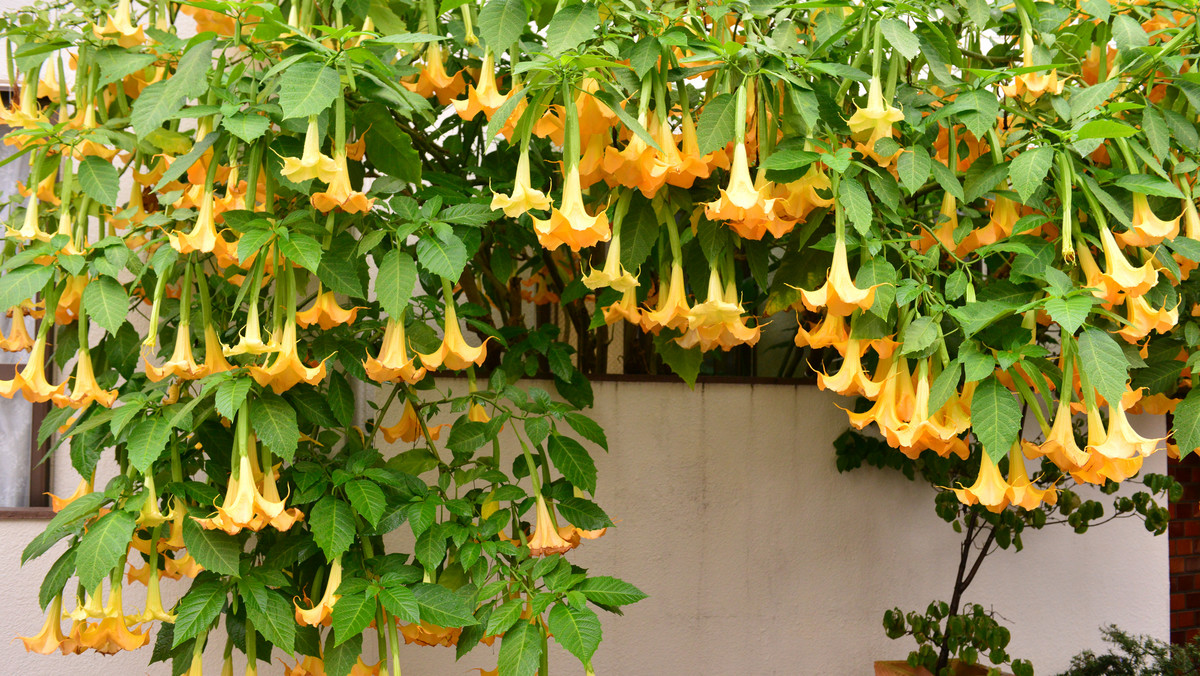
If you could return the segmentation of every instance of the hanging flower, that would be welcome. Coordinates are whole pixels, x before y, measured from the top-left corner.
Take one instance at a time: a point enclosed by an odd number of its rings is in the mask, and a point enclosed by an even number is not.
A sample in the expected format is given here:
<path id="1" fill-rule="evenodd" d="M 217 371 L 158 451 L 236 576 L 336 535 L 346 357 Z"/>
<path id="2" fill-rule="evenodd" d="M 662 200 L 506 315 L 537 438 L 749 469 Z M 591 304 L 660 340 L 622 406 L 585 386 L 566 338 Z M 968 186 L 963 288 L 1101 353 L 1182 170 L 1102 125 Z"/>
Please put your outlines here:
<path id="1" fill-rule="evenodd" d="M 478 346 L 470 346 L 461 333 L 453 300 L 448 298 L 446 304 L 443 341 L 437 350 L 430 354 L 418 353 L 423 366 L 430 371 L 443 367 L 452 370 L 462 370 L 471 365 L 481 366 L 487 357 L 486 345 L 490 337 L 486 339 Z"/>
<path id="2" fill-rule="evenodd" d="M 438 626 L 427 622 L 401 624 L 399 629 L 404 638 L 406 644 L 415 644 L 421 646 L 433 647 L 438 646 L 451 647 L 455 646 L 462 632 L 462 628 L 450 628 Z"/>
<path id="3" fill-rule="evenodd" d="M 817 373 L 817 382 L 819 389 L 832 391 L 842 395 L 860 395 L 870 399 L 876 398 L 880 392 L 881 384 L 874 381 L 863 369 L 861 358 L 866 348 L 859 340 L 852 337 L 847 340 L 845 356 L 838 372 L 831 376 L 822 371 Z"/>
<path id="4" fill-rule="evenodd" d="M 544 193 L 533 188 L 531 182 L 528 148 L 524 148 L 519 158 L 512 195 L 502 195 L 494 192 L 490 207 L 494 210 L 499 209 L 511 218 L 517 218 L 521 215 L 530 211 L 544 211 L 551 208 L 551 202 Z"/>
<path id="5" fill-rule="evenodd" d="M 344 309 L 339 305 L 333 291 L 325 291 L 315 298 L 312 306 L 305 310 L 298 312 L 296 316 L 297 325 L 305 328 L 316 323 L 322 330 L 328 330 L 343 324 L 351 324 L 355 321 L 359 307 Z"/>
<path id="6" fill-rule="evenodd" d="M 69 394 L 64 393 L 53 398 L 54 404 L 59 407 L 83 408 L 95 402 L 106 408 L 111 407 L 118 395 L 118 390 L 105 390 L 99 386 L 95 378 L 89 351 L 84 349 L 79 352 L 75 369 L 75 377 Z"/>
<path id="7" fill-rule="evenodd" d="M 336 150 L 334 160 L 337 169 L 334 174 L 328 181 L 327 189 L 323 192 L 313 193 L 310 199 L 312 206 L 322 212 L 327 213 L 337 208 L 347 213 L 367 213 L 375 203 L 375 198 L 368 198 L 364 193 L 352 190 L 345 151 L 343 147 Z"/>
<path id="8" fill-rule="evenodd" d="M 875 289 L 880 285 L 874 285 L 865 289 L 857 288 L 849 272 L 844 237 L 838 237 L 835 242 L 832 262 L 826 282 L 819 288 L 813 291 L 801 290 L 804 305 L 810 310 L 815 311 L 824 307 L 829 314 L 844 317 L 859 309 L 869 310 L 874 302 Z"/>
<path id="9" fill-rule="evenodd" d="M 400 82 L 404 87 L 424 98 L 436 97 L 442 106 L 449 105 L 452 100 L 458 98 L 466 87 L 463 75 L 461 70 L 451 77 L 446 73 L 443 61 L 442 49 L 438 42 L 431 42 L 426 49 L 425 62 L 415 82 Z"/>
<path id="10" fill-rule="evenodd" d="M 47 655 L 59 650 L 67 638 L 61 631 L 61 615 L 62 598 L 61 593 L 52 600 L 46 612 L 46 619 L 40 632 L 30 637 L 19 637 L 23 644 L 26 651 Z M 71 650 L 63 650 L 63 655 L 67 654 Z"/>
<path id="11" fill-rule="evenodd" d="M 302 157 L 298 159 L 289 157 L 283 158 L 284 162 L 281 174 L 293 182 L 301 183 L 315 178 L 326 183 L 332 183 L 337 176 L 340 168 L 333 158 L 322 154 L 320 150 L 321 140 L 319 133 L 318 116 L 310 116 L 307 129 Z"/>
<path id="12" fill-rule="evenodd" d="M 0 340 L 0 350 L 11 352 L 18 352 L 31 349 L 34 344 L 34 340 L 29 334 L 26 326 L 24 309 L 19 305 L 12 309 L 11 323 L 8 336 Z"/>
<path id="13" fill-rule="evenodd" d="M 102 40 L 109 37 L 116 39 L 120 47 L 125 48 L 137 47 L 145 42 L 144 28 L 140 25 L 134 26 L 132 22 L 131 11 L 131 0 L 120 0 L 117 7 L 116 15 L 106 15 L 106 22 L 104 27 L 93 26 L 93 31 L 96 37 Z"/>
<path id="14" fill-rule="evenodd" d="M 1032 102 L 1046 94 L 1053 95 L 1058 95 L 1062 93 L 1065 82 L 1058 81 L 1056 68 L 1047 71 L 1025 73 L 1015 76 L 1014 82 L 1009 85 L 1001 85 L 1001 89 L 1008 98 L 1021 98 L 1026 102 Z M 1032 35 L 1029 31 L 1022 31 L 1022 41 L 1023 59 L 1026 66 L 1034 66 L 1033 51 L 1034 47 Z"/>
<path id="15" fill-rule="evenodd" d="M 389 317 L 378 358 L 370 356 L 363 363 L 367 376 L 377 382 L 393 382 L 402 381 L 413 385 L 424 377 L 427 369 L 415 365 L 415 354 L 409 355 L 403 318 Z"/>
<path id="16" fill-rule="evenodd" d="M 1018 450 L 1019 444 L 1015 444 L 1008 457 L 1009 462 L 1008 489 L 1007 496 L 1012 505 L 1029 510 L 1036 509 L 1044 503 L 1051 505 L 1057 504 L 1057 490 L 1052 486 L 1045 489 L 1037 488 L 1028 477 L 1023 458 Z"/>
<path id="17" fill-rule="evenodd" d="M 752 221 L 762 221 L 770 218 L 776 199 L 770 196 L 774 185 L 757 187 L 749 174 L 747 154 L 745 144 L 737 144 L 735 148 L 727 187 L 720 190 L 720 196 L 717 200 L 705 204 L 705 216 L 711 220 L 731 222 Z"/>
<path id="18" fill-rule="evenodd" d="M 590 216 L 583 203 L 578 166 L 571 168 L 564 180 L 561 206 L 553 208 L 549 219 L 532 218 L 535 232 L 542 247 L 553 251 L 565 243 L 574 253 L 603 241 L 608 241 L 611 236 L 607 214 L 602 210 L 595 216 Z"/>
<path id="19" fill-rule="evenodd" d="M 45 372 L 45 351 L 49 330 L 41 330 L 30 352 L 27 363 L 23 369 L 15 374 L 11 380 L 0 382 L 0 396 L 11 399 L 17 392 L 21 392 L 27 401 L 33 403 L 45 402 L 62 396 L 67 384 L 63 382 L 55 387 L 48 382 Z"/>
<path id="20" fill-rule="evenodd" d="M 1101 226 L 1101 239 L 1105 260 L 1106 270 L 1100 277 L 1105 286 L 1105 298 L 1113 303 L 1120 295 L 1139 296 L 1144 294 L 1157 284 L 1158 274 L 1152 262 L 1148 261 L 1140 267 L 1133 267 L 1125 257 L 1110 230 Z"/>
<path id="21" fill-rule="evenodd" d="M 528 545 L 532 556 L 545 556 L 567 552 L 573 547 L 558 533 L 546 502 L 542 495 L 538 494 L 536 498 L 536 518 L 534 532 L 529 538 Z"/>
<path id="22" fill-rule="evenodd" d="M 810 347 L 814 350 L 832 346 L 842 352 L 845 348 L 849 335 L 845 318 L 832 313 L 827 313 L 820 323 L 810 330 L 806 329 L 802 323 L 798 325 L 794 343 L 798 347 Z"/>
<path id="23" fill-rule="evenodd" d="M 686 297 L 682 266 L 680 262 L 676 260 L 671 263 L 671 275 L 665 289 L 661 288 L 661 280 L 658 295 L 658 303 L 656 308 L 652 310 L 648 309 L 641 314 L 641 330 L 657 335 L 661 329 L 682 329 L 686 327 L 690 310 Z"/>
<path id="24" fill-rule="evenodd" d="M 1158 218 L 1150 208 L 1146 195 L 1133 192 L 1132 199 L 1133 207 L 1132 226 L 1130 230 L 1116 236 L 1122 244 L 1134 247 L 1147 247 L 1157 245 L 1165 239 L 1174 239 L 1179 233 L 1179 225 L 1183 214 L 1169 221 Z"/>
<path id="25" fill-rule="evenodd" d="M 1151 306 L 1144 296 L 1132 296 L 1125 299 L 1125 303 L 1129 325 L 1123 327 L 1116 332 L 1132 344 L 1143 339 L 1153 331 L 1165 334 L 1175 327 L 1178 322 L 1178 307 L 1156 309 Z"/>
<path id="26" fill-rule="evenodd" d="M 479 88 L 473 85 L 469 87 L 466 100 L 452 100 L 457 115 L 465 120 L 471 120 L 481 112 L 489 121 L 497 110 L 505 104 L 511 94 L 505 95 L 499 92 L 496 81 L 496 70 L 492 51 L 487 48 L 483 59 L 480 73 Z"/>
<path id="27" fill-rule="evenodd" d="M 277 394 L 281 394 L 302 382 L 315 386 L 327 375 L 324 359 L 315 367 L 307 367 L 299 359 L 295 321 L 288 321 L 283 328 L 282 335 L 278 343 L 280 347 L 267 366 L 251 365 L 249 368 L 250 374 L 261 387 L 270 386 Z"/>
<path id="28" fill-rule="evenodd" d="M 980 470 L 975 483 L 969 487 L 962 487 L 953 489 L 960 502 L 967 505 L 980 504 L 993 513 L 998 513 L 1004 510 L 1010 503 L 1011 487 L 1005 480 L 995 463 L 987 452 L 982 452 Z"/>
<path id="29" fill-rule="evenodd" d="M 422 423 L 415 408 L 413 407 L 412 402 L 406 399 L 404 409 L 400 419 L 396 424 L 390 427 L 381 427 L 380 429 L 387 443 L 394 443 L 398 440 L 407 443 L 414 443 L 423 436 Z M 444 425 L 425 426 L 428 431 L 429 441 L 439 440 L 441 430 Z"/>
<path id="30" fill-rule="evenodd" d="M 875 149 L 876 143 L 883 138 L 892 138 L 894 133 L 893 125 L 904 119 L 903 113 L 889 104 L 884 104 L 881 83 L 877 76 L 871 78 L 868 90 L 868 102 L 865 108 L 858 108 L 847 122 L 853 139 L 857 142 L 855 149 L 864 155 L 871 158 L 882 167 L 887 167 L 899 155 L 899 151 L 891 156 L 885 157 L 878 155 Z"/>
<path id="31" fill-rule="evenodd" d="M 144 357 L 146 375 L 153 382 L 158 382 L 170 376 L 174 376 L 184 380 L 198 379 L 204 377 L 208 372 L 206 367 L 195 362 L 192 352 L 190 326 L 187 322 L 181 322 L 178 327 L 173 355 L 159 368 L 149 362 L 148 356 Z"/>
<path id="32" fill-rule="evenodd" d="M 311 626 L 316 627 L 328 622 L 331 618 L 332 609 L 340 597 L 336 592 L 342 581 L 342 568 L 341 557 L 337 556 L 333 561 L 330 568 L 328 577 L 325 582 L 324 592 L 320 600 L 309 609 L 302 609 L 299 604 L 294 602 L 296 623 L 304 626 Z"/>
<path id="33" fill-rule="evenodd" d="M 217 240 L 221 239 L 216 229 L 214 213 L 214 197 L 212 189 L 205 189 L 201 198 L 196 223 L 192 230 L 186 234 L 175 232 L 168 233 L 169 240 L 172 248 L 182 254 L 194 252 L 209 253 L 213 252 L 217 245 Z"/>

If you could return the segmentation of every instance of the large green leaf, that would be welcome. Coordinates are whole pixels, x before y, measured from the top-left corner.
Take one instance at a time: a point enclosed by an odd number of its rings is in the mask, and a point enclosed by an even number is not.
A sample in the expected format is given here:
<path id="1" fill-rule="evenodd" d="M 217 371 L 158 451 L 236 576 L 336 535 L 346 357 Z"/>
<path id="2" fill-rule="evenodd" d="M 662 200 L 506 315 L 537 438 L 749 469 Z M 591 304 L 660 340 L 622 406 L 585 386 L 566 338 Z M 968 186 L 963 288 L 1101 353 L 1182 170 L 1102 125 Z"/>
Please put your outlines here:
<path id="1" fill-rule="evenodd" d="M 331 561 L 349 549 L 355 536 L 354 513 L 349 505 L 336 497 L 327 495 L 320 500 L 311 511 L 309 521 L 314 540 L 324 553 L 327 560 Z"/>
<path id="2" fill-rule="evenodd" d="M 183 522 L 183 540 L 188 551 L 204 569 L 223 575 L 237 576 L 240 572 L 239 565 L 242 548 L 241 543 L 235 538 L 220 531 L 203 529 L 193 518 L 185 518 Z"/>
<path id="3" fill-rule="evenodd" d="M 614 607 L 631 604 L 647 598 L 647 595 L 635 586 L 617 578 L 606 576 L 599 576 L 586 579 L 578 587 L 590 601 L 601 605 Z"/>
<path id="4" fill-rule="evenodd" d="M 254 431 L 258 437 L 272 452 L 287 462 L 291 462 L 297 448 L 300 434 L 295 411 L 285 399 L 269 391 L 264 391 L 261 395 L 251 400 L 249 410 Z"/>
<path id="5" fill-rule="evenodd" d="M 317 115 L 330 106 L 341 91 L 341 83 L 337 72 L 321 63 L 313 61 L 305 61 L 285 69 L 280 80 L 279 104 L 283 110 L 284 119 Z"/>
<path id="6" fill-rule="evenodd" d="M 290 654 L 294 648 L 297 627 L 292 610 L 293 606 L 279 593 L 273 590 L 268 590 L 266 594 L 266 606 L 260 609 L 256 604 L 246 603 L 247 611 L 255 629 L 263 635 L 271 644 Z"/>
<path id="7" fill-rule="evenodd" d="M 332 613 L 332 625 L 335 637 L 335 645 L 339 645 L 352 636 L 360 635 L 365 628 L 375 619 L 377 601 L 364 592 L 342 595 L 334 606 Z"/>
<path id="8" fill-rule="evenodd" d="M 890 45 L 906 59 L 914 59 L 920 52 L 920 43 L 917 36 L 907 24 L 898 19 L 884 19 L 879 23 L 879 28 Z"/>
<path id="9" fill-rule="evenodd" d="M 546 28 L 546 45 L 549 52 L 556 55 L 573 48 L 596 35 L 600 19 L 598 6 L 594 4 L 584 4 L 580 3 L 561 8 L 556 12 Z M 497 48 L 504 48 L 500 44 Z"/>
<path id="10" fill-rule="evenodd" d="M 163 415 L 157 413 L 141 420 L 130 431 L 127 443 L 127 451 L 130 464 L 141 473 L 146 473 L 161 455 L 165 449 L 172 431 L 170 423 Z"/>
<path id="11" fill-rule="evenodd" d="M 386 574 L 381 581 L 385 584 L 378 594 L 379 601 L 388 613 L 401 622 L 414 623 L 419 621 L 420 615 L 420 608 L 412 590 L 400 583 L 389 584 L 389 579 Z"/>
<path id="12" fill-rule="evenodd" d="M 976 388 L 971 402 L 972 428 L 974 433 L 991 459 L 998 463 L 1010 450 L 1020 431 L 1021 408 L 1014 394 L 1002 385 L 994 376 L 990 376 Z"/>
<path id="13" fill-rule="evenodd" d="M 574 607 L 556 603 L 549 612 L 548 623 L 550 631 L 556 641 L 585 664 L 589 663 L 601 641 L 602 635 L 601 623 L 595 612 L 585 607 Z"/>
<path id="14" fill-rule="evenodd" d="M 111 334 L 115 334 L 125 322 L 129 307 L 129 298 L 123 286 L 116 280 L 107 276 L 102 276 L 86 285 L 82 297 L 82 303 L 89 317 Z"/>
<path id="15" fill-rule="evenodd" d="M 572 485 L 590 493 L 594 493 L 596 489 L 597 471 L 593 460 L 585 448 L 577 441 L 571 438 L 554 434 L 550 437 L 548 447 L 550 458 L 554 465 Z"/>
<path id="16" fill-rule="evenodd" d="M 528 14 L 524 0 L 489 0 L 479 13 L 477 23 L 479 34 L 495 54 L 499 54 L 511 47 L 524 31 L 528 22 Z"/>
<path id="17" fill-rule="evenodd" d="M 420 155 L 413 147 L 411 137 L 400 128 L 389 110 L 380 103 L 370 103 L 360 108 L 356 115 L 356 123 L 363 129 L 369 129 L 365 132 L 366 156 L 371 164 L 388 175 L 408 183 L 421 184 L 422 164 Z"/>
<path id="18" fill-rule="evenodd" d="M 1088 327 L 1083 330 L 1078 339 L 1080 366 L 1090 386 L 1098 392 L 1106 401 L 1114 404 L 1120 401 L 1125 391 L 1128 379 L 1128 362 L 1120 346 L 1111 335 L 1102 329 Z"/>
<path id="19" fill-rule="evenodd" d="M 398 249 L 393 249 L 383 256 L 379 264 L 378 271 L 374 281 L 376 295 L 383 309 L 392 317 L 401 317 L 407 308 L 413 292 L 417 278 L 416 264 L 410 255 Z"/>
<path id="20" fill-rule="evenodd" d="M 134 515 L 121 511 L 113 511 L 103 516 L 90 526 L 81 539 L 76 555 L 76 567 L 80 582 L 85 589 L 95 589 L 118 565 L 123 565 L 136 523 Z"/>
<path id="21" fill-rule="evenodd" d="M 183 104 L 183 97 L 176 95 L 171 95 L 168 90 L 169 80 L 152 83 L 146 87 L 134 101 L 132 105 L 131 116 L 131 122 L 134 132 L 138 137 L 143 138 L 159 127 L 181 109 Z"/>
<path id="22" fill-rule="evenodd" d="M 421 583 L 412 588 L 420 613 L 421 621 L 444 627 L 459 627 L 471 625 L 476 623 L 470 604 L 461 596 L 440 585 L 429 583 Z"/>
<path id="23" fill-rule="evenodd" d="M 77 175 L 81 187 L 86 194 L 99 203 L 111 207 L 115 207 L 119 199 L 119 175 L 115 166 L 99 157 L 90 154 L 80 162 Z"/>
<path id="24" fill-rule="evenodd" d="M 1045 147 L 1027 150 L 1019 154 L 1011 163 L 1009 171 L 1009 176 L 1013 186 L 1022 202 L 1026 202 L 1044 181 L 1053 162 L 1054 154 L 1053 149 Z"/>
<path id="25" fill-rule="evenodd" d="M 377 484 L 372 481 L 363 479 L 357 479 L 346 482 L 344 489 L 351 505 L 357 513 L 361 515 L 373 526 L 378 525 L 379 521 L 387 507 L 387 501 L 383 492 Z"/>
<path id="26" fill-rule="evenodd" d="M 707 154 L 723 148 L 729 143 L 735 140 L 737 110 L 736 97 L 730 94 L 721 94 L 710 101 L 705 105 L 700 115 L 697 128 L 697 137 L 700 153 Z"/>
<path id="27" fill-rule="evenodd" d="M 445 240 L 435 236 L 423 236 L 417 243 L 417 258 L 423 268 L 433 274 L 452 280 L 458 280 L 467 262 L 467 252 L 464 244 L 459 238 L 450 234 Z"/>
<path id="28" fill-rule="evenodd" d="M 537 672 L 543 649 L 541 631 L 538 626 L 525 622 L 519 622 L 507 631 L 501 641 L 498 659 L 499 676 L 533 676 Z"/>
<path id="29" fill-rule="evenodd" d="M 1181 460 L 1191 453 L 1200 448 L 1200 388 L 1194 388 L 1188 392 L 1187 396 L 1178 404 L 1174 416 L 1174 425 L 1172 429 L 1172 435 L 1178 447 Z"/>
<path id="30" fill-rule="evenodd" d="M 32 299 L 43 290 L 49 280 L 53 277 L 55 269 L 53 266 L 34 265 L 27 265 L 0 274 L 0 308 L 7 310 L 24 300 Z"/>
<path id="31" fill-rule="evenodd" d="M 176 620 L 174 624 L 173 646 L 177 647 L 182 643 L 207 631 L 217 619 L 226 601 L 226 589 L 220 582 L 212 581 L 193 585 L 179 603 L 176 610 Z"/>

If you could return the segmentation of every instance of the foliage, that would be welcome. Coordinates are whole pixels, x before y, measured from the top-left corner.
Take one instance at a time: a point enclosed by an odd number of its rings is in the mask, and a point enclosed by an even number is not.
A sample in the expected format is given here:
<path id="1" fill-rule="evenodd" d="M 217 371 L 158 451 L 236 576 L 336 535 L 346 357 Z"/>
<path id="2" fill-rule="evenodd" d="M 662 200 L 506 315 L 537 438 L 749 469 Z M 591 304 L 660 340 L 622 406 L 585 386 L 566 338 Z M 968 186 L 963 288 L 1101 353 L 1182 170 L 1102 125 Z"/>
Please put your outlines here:
<path id="1" fill-rule="evenodd" d="M 1114 646 L 1106 653 L 1099 655 L 1088 649 L 1072 658 L 1070 668 L 1059 676 L 1173 676 L 1195 673 L 1200 667 L 1200 639 L 1194 639 L 1187 644 L 1173 645 L 1149 636 L 1135 636 L 1122 631 L 1113 624 L 1101 629 L 1105 642 Z"/>

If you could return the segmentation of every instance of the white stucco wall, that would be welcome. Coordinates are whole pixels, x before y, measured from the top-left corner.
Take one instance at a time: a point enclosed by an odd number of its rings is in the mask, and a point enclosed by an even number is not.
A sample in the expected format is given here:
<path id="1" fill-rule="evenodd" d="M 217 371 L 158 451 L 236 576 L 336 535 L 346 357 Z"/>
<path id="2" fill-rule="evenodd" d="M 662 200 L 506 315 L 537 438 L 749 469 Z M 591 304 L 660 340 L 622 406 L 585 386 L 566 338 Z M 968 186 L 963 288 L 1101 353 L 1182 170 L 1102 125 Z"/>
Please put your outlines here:
<path id="1" fill-rule="evenodd" d="M 606 536 L 571 553 L 572 560 L 598 573 L 616 575 L 641 587 L 651 598 L 627 608 L 625 617 L 604 616 L 604 641 L 595 659 L 597 674 L 613 676 L 841 675 L 869 674 L 874 659 L 903 658 L 910 646 L 884 637 L 880 619 L 887 608 L 922 609 L 932 599 L 948 599 L 957 555 L 957 535 L 933 513 L 930 491 L 894 473 L 865 468 L 842 476 L 836 472 L 831 442 L 845 426 L 845 417 L 828 396 L 810 386 L 699 385 L 694 393 L 681 384 L 596 382 L 596 417 L 608 432 L 612 453 L 596 455 L 600 479 L 598 500 L 619 523 Z M 1012 629 L 1011 654 L 1032 660 L 1040 675 L 1056 674 L 1079 649 L 1100 647 L 1098 626 L 1112 622 L 1130 631 L 1168 637 L 1167 539 L 1148 535 L 1139 521 L 1113 522 L 1080 537 L 1063 528 L 1027 534 L 1023 553 L 1000 552 L 988 560 L 966 599 L 994 608 Z M 0 608 L 0 673 L 40 676 L 82 670 L 97 676 L 170 673 L 160 665 L 148 669 L 149 649 L 108 658 L 98 656 L 44 657 L 27 654 L 8 638 L 37 631 L 41 622 L 35 591 L 51 556 L 20 569 L 19 550 L 45 525 L 40 522 L 0 522 Z M 405 675 L 456 676 L 495 666 L 495 650 L 482 647 L 456 664 L 450 650 L 409 647 L 402 654 Z M 574 659 L 559 652 L 552 663 L 553 673 L 582 673 Z M 1162 432 L 1160 419 L 1138 421 L 1144 432 Z M 76 479 L 60 471 L 55 482 L 69 491 Z M 205 673 L 219 673 L 219 657 L 210 654 Z M 1164 471 L 1162 454 L 1148 462 L 1149 471 Z M 141 601 L 127 600 L 129 613 Z"/>

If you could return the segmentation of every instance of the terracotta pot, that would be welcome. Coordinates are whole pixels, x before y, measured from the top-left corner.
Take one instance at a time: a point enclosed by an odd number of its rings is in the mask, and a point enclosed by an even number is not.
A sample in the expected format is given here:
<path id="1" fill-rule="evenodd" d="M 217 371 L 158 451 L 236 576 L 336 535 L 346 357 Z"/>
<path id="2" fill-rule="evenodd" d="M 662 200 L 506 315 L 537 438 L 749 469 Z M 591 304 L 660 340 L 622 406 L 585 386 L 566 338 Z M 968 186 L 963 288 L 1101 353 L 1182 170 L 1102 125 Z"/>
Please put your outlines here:
<path id="1" fill-rule="evenodd" d="M 922 667 L 915 668 L 910 666 L 903 659 L 894 661 L 878 661 L 874 663 L 875 669 L 874 676 L 933 676 L 930 672 Z M 951 660 L 950 665 L 954 670 L 955 676 L 986 676 L 988 669 L 980 665 L 966 665 L 957 660 Z"/>

